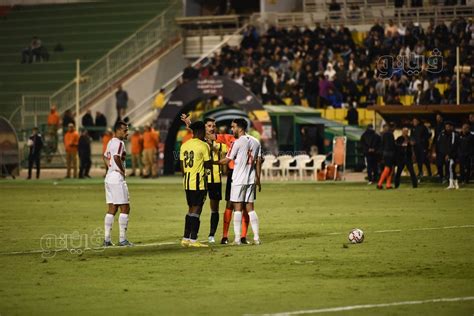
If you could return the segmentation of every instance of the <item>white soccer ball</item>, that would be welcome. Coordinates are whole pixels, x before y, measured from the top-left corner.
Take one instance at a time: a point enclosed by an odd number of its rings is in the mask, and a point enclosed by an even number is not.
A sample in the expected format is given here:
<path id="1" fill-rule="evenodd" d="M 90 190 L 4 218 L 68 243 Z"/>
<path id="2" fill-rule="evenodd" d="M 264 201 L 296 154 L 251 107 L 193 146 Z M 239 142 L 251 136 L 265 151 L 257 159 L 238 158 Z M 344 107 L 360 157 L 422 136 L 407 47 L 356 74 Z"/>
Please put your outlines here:
<path id="1" fill-rule="evenodd" d="M 355 244 L 358 243 L 362 243 L 364 239 L 364 234 L 362 230 L 358 229 L 353 229 L 349 234 L 348 238 L 350 242 Z"/>

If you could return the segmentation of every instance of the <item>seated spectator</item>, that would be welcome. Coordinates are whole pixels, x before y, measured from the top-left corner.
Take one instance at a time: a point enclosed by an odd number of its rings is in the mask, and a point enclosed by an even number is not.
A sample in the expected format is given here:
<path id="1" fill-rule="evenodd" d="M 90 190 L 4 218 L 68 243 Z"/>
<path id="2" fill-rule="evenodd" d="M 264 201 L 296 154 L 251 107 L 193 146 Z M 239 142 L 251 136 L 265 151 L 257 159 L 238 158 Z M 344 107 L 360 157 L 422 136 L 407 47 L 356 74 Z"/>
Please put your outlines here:
<path id="1" fill-rule="evenodd" d="M 385 30 L 385 36 L 390 37 L 394 37 L 398 36 L 398 28 L 394 23 L 392 19 L 389 19 L 388 25 L 387 26 Z"/>
<path id="2" fill-rule="evenodd" d="M 34 61 L 48 61 L 49 59 L 49 53 L 48 53 L 46 48 L 42 46 L 42 43 L 40 39 L 36 36 L 34 36 L 31 41 L 30 45 L 22 50 L 22 59 L 21 63 L 31 63 Z"/>
<path id="3" fill-rule="evenodd" d="M 327 98 L 326 98 L 331 105 L 335 108 L 341 108 L 342 104 L 342 98 L 339 92 L 336 90 L 332 88 L 330 88 L 329 91 Z"/>
<path id="4" fill-rule="evenodd" d="M 441 102 L 441 95 L 439 91 L 435 86 L 434 82 L 431 82 L 428 90 L 424 92 L 422 99 L 422 104 L 426 105 L 435 104 L 440 104 Z"/>

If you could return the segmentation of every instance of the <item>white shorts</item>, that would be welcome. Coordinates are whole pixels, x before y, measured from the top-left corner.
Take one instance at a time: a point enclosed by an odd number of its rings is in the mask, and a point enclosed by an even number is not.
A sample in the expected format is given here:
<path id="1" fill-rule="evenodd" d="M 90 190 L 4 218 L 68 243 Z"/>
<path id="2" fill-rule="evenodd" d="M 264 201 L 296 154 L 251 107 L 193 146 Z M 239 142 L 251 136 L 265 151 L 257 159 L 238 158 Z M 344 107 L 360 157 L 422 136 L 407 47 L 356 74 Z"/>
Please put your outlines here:
<path id="1" fill-rule="evenodd" d="M 125 181 L 117 183 L 105 183 L 106 201 L 107 204 L 112 204 L 116 205 L 129 204 L 129 196 L 128 187 Z"/>
<path id="2" fill-rule="evenodd" d="M 256 185 L 254 184 L 242 185 L 234 185 L 232 184 L 231 188 L 230 201 L 232 202 L 236 202 L 253 203 L 256 198 Z"/>

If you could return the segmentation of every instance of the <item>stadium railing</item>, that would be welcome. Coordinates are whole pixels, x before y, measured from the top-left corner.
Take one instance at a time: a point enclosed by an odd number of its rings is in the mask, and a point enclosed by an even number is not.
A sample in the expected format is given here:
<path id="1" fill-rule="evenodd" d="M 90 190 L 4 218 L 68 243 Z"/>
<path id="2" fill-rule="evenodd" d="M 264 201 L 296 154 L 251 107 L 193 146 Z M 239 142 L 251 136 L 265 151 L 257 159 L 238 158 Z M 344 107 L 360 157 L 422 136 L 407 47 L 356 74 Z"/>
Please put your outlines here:
<path id="1" fill-rule="evenodd" d="M 159 92 L 161 88 L 165 88 L 165 99 L 168 100 L 171 94 L 175 88 L 180 84 L 183 73 L 184 72 L 180 72 L 161 87 L 149 95 L 141 102 L 136 106 L 127 114 L 131 122 L 132 122 L 137 126 L 141 125 L 150 120 L 155 112 L 151 110 L 154 99 Z M 230 35 L 217 45 L 215 47 L 208 51 L 195 61 L 192 64 L 192 66 L 196 66 L 198 64 L 206 64 L 209 58 L 213 56 L 223 46 L 233 39 L 236 36 L 240 36 L 247 26 L 248 25 L 244 25 Z"/>
<path id="2" fill-rule="evenodd" d="M 148 22 L 133 34 L 111 50 L 104 56 L 92 65 L 81 72 L 81 78 L 85 79 L 80 82 L 80 108 L 82 109 L 106 91 L 113 89 L 116 84 L 124 77 L 130 73 L 141 68 L 144 62 L 151 58 L 179 39 L 179 28 L 175 22 L 175 18 L 182 14 L 182 2 L 174 0 L 166 10 Z M 49 97 L 51 103 L 56 103 L 60 113 L 70 109 L 74 109 L 76 102 L 76 80 L 74 79 Z M 23 95 L 24 99 L 28 101 L 28 107 L 36 108 L 34 96 L 28 95 Z"/>
<path id="3" fill-rule="evenodd" d="M 258 13 L 253 14 L 250 19 L 253 25 L 263 24 L 281 27 L 304 26 L 311 26 L 317 23 L 323 23 L 327 22 L 336 23 L 343 23 L 346 25 L 364 25 L 371 24 L 381 18 L 386 19 L 390 18 L 399 23 L 404 22 L 416 22 L 420 23 L 427 22 L 433 18 L 435 23 L 442 21 L 451 20 L 457 17 L 463 17 L 468 18 L 474 16 L 474 6 L 470 5 L 457 5 L 455 6 L 438 6 L 394 9 L 388 10 L 383 7 L 361 7 L 357 9 L 344 8 L 339 11 L 300 12 L 290 13 L 278 13 L 274 12 Z"/>

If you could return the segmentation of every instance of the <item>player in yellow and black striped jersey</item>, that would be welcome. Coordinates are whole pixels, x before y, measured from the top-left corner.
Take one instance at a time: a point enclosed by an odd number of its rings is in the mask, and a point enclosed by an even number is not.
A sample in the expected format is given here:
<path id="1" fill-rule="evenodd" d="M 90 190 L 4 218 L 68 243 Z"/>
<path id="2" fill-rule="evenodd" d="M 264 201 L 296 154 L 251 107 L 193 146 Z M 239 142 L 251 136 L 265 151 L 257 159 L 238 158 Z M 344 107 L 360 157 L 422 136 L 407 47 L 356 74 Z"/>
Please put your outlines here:
<path id="1" fill-rule="evenodd" d="M 196 241 L 200 224 L 200 216 L 207 192 L 207 169 L 212 168 L 210 157 L 210 149 L 208 144 L 203 141 L 205 136 L 205 124 L 201 121 L 197 121 L 190 126 L 193 132 L 193 139 L 189 140 L 180 147 L 180 156 L 181 166 L 183 173 L 183 185 L 185 189 L 188 206 L 188 212 L 185 219 L 185 227 L 183 239 L 181 243 L 183 246 L 198 247 L 208 247 Z"/>
<path id="2" fill-rule="evenodd" d="M 208 176 L 208 193 L 210 201 L 211 214 L 210 223 L 209 243 L 215 243 L 215 238 L 214 238 L 219 222 L 219 203 L 222 199 L 222 177 L 224 166 L 220 165 L 213 165 L 210 173 Z M 224 157 L 227 152 L 227 147 L 225 143 L 216 142 L 216 123 L 214 118 L 205 118 L 204 121 L 206 132 L 206 141 L 211 149 L 211 161 L 218 161 Z"/>

